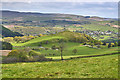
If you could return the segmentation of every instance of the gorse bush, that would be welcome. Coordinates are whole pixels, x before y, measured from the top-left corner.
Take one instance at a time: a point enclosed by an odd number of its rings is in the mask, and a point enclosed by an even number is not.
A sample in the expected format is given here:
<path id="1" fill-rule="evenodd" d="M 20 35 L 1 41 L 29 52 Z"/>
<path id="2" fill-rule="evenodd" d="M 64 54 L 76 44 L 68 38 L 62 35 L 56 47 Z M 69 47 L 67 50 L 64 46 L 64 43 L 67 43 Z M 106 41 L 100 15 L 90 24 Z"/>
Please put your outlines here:
<path id="1" fill-rule="evenodd" d="M 27 56 L 27 52 L 24 50 L 12 50 L 8 55 L 7 57 L 12 57 L 10 58 L 14 57 L 17 58 L 17 61 L 27 61 L 29 57 Z"/>
<path id="2" fill-rule="evenodd" d="M 19 50 L 13 50 L 7 55 L 10 56 L 18 56 L 19 54 Z"/>
<path id="3" fill-rule="evenodd" d="M 37 52 L 33 50 L 28 49 L 30 48 L 26 48 L 24 49 L 12 50 L 8 55 L 5 59 L 4 57 L 3 63 L 7 63 L 16 62 L 25 62 L 38 61 L 48 61 L 53 59 L 51 59 L 45 58 L 45 56 L 40 54 L 40 53 Z"/>

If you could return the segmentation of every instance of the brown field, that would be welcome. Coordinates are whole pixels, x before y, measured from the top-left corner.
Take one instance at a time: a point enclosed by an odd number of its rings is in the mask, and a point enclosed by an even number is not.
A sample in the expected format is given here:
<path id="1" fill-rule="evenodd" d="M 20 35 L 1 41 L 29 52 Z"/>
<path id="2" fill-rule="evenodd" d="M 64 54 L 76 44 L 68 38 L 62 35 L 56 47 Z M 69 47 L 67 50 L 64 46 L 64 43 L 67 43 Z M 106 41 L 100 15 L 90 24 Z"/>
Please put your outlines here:
<path id="1" fill-rule="evenodd" d="M 7 56 L 10 51 L 11 53 L 11 50 L 0 50 L 0 55 L 5 56 Z"/>

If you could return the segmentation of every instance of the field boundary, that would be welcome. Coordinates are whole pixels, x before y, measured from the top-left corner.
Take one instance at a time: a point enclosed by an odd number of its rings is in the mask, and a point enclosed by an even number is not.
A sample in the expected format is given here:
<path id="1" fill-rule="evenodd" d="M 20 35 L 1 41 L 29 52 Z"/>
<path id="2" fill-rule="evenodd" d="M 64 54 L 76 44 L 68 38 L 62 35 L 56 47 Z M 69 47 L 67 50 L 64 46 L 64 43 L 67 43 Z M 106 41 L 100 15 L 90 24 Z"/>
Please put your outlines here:
<path id="1" fill-rule="evenodd" d="M 118 51 L 117 53 L 115 53 L 103 54 L 97 55 L 85 56 L 74 57 L 70 57 L 70 59 L 83 58 L 96 57 L 101 56 L 112 55 L 116 54 L 120 54 Z"/>

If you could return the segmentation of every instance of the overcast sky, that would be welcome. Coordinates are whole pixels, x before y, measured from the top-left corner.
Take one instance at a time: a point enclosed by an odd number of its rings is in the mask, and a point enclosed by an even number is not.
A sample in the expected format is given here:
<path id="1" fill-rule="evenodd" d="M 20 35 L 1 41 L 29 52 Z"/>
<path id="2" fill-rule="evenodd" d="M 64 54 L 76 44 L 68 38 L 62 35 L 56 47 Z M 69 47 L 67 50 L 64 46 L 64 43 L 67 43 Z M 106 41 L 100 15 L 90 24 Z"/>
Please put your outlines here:
<path id="1" fill-rule="evenodd" d="M 59 13 L 72 14 L 92 16 L 97 16 L 111 18 L 117 18 L 118 16 L 118 2 L 3 2 L 2 5 L 2 10 L 20 11 L 21 12 L 33 12 L 48 13 Z"/>

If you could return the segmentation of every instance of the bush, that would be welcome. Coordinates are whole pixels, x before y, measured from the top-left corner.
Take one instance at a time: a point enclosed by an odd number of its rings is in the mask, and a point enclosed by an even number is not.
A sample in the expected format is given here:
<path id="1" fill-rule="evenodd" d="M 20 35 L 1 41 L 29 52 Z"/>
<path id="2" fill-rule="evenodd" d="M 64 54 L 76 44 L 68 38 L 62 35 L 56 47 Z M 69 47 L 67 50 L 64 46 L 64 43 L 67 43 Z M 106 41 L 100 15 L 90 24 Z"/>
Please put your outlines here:
<path id="1" fill-rule="evenodd" d="M 101 48 L 100 44 L 99 46 L 98 44 L 97 48 Z"/>
<path id="2" fill-rule="evenodd" d="M 102 45 L 106 45 L 106 44 L 105 40 Z"/>
<path id="3" fill-rule="evenodd" d="M 109 49 L 111 47 L 111 43 L 109 43 L 108 46 Z"/>
<path id="4" fill-rule="evenodd" d="M 45 50 L 48 50 L 50 48 L 45 48 Z"/>
<path id="5" fill-rule="evenodd" d="M 55 49 L 56 49 L 56 46 L 54 45 L 50 48 Z"/>
<path id="6" fill-rule="evenodd" d="M 8 55 L 7 57 L 12 57 L 10 58 L 14 57 L 17 58 L 18 61 L 27 61 L 28 59 L 27 52 L 26 52 L 23 50 L 12 50 Z"/>
<path id="7" fill-rule="evenodd" d="M 1 42 L 0 40 L 0 43 L 2 43 L 2 50 L 12 50 L 12 46 L 13 47 L 10 43 L 6 42 Z"/>
<path id="8" fill-rule="evenodd" d="M 84 45 L 88 44 L 86 43 L 86 42 L 82 44 Z"/>
<path id="9" fill-rule="evenodd" d="M 19 51 L 17 50 L 13 50 L 7 55 L 10 56 L 18 56 L 19 55 Z"/>
<path id="10" fill-rule="evenodd" d="M 27 62 L 31 61 L 29 62 L 34 61 L 48 61 L 53 59 L 51 59 L 45 58 L 45 56 L 40 54 L 40 53 L 37 52 L 33 50 L 31 50 L 28 48 L 25 49 L 13 50 L 9 53 L 7 57 L 3 59 L 3 63 L 7 63 L 18 62 Z"/>
<path id="11" fill-rule="evenodd" d="M 114 47 L 117 47 L 118 45 L 118 43 L 116 41 L 114 44 Z"/>
<path id="12" fill-rule="evenodd" d="M 75 55 L 77 53 L 77 49 L 73 49 L 72 53 L 73 52 Z"/>
<path id="13" fill-rule="evenodd" d="M 6 57 L 6 58 L 2 60 L 2 63 L 9 63 L 18 62 L 19 60 L 15 57 Z"/>

